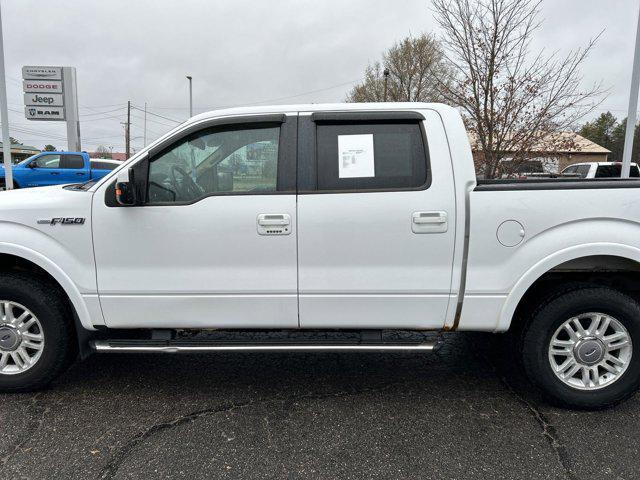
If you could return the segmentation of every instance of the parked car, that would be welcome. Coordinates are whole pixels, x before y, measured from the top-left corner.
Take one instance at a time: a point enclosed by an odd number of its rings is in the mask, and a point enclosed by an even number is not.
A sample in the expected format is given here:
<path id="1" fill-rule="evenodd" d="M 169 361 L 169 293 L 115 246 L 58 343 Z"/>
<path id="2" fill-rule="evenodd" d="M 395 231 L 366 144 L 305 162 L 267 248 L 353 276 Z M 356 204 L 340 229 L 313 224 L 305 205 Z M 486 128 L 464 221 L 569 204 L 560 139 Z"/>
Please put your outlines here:
<path id="1" fill-rule="evenodd" d="M 640 385 L 640 217 L 638 180 L 598 179 L 588 182 L 560 179 L 476 181 L 472 155 L 462 119 L 455 109 L 439 104 L 381 103 L 284 106 L 230 109 L 195 116 L 94 183 L 5 192 L 0 202 L 0 300 L 0 391 L 29 391 L 49 384 L 79 353 L 82 358 L 93 352 L 198 352 L 351 350 L 427 352 L 437 347 L 437 340 L 398 333 L 464 331 L 511 332 L 516 346 L 513 360 L 520 359 L 530 379 L 556 403 L 581 408 L 600 408 L 630 397 Z M 237 336 L 233 342 L 219 335 L 220 330 Z M 268 334 L 244 337 L 247 329 Z"/>
<path id="2" fill-rule="evenodd" d="M 562 170 L 561 175 L 567 175 L 578 176 L 582 178 L 615 178 L 620 177 L 621 174 L 622 162 L 586 162 L 571 165 Z M 637 163 L 631 163 L 630 173 L 630 177 L 635 178 L 640 177 L 640 170 Z"/>
<path id="3" fill-rule="evenodd" d="M 102 159 L 92 160 L 86 152 L 59 152 L 42 152 L 32 156 L 12 167 L 14 188 L 22 188 L 86 182 L 92 180 L 98 180 L 117 167 L 121 162 Z M 4 189 L 5 183 L 4 165 L 0 170 L 0 187 Z"/>

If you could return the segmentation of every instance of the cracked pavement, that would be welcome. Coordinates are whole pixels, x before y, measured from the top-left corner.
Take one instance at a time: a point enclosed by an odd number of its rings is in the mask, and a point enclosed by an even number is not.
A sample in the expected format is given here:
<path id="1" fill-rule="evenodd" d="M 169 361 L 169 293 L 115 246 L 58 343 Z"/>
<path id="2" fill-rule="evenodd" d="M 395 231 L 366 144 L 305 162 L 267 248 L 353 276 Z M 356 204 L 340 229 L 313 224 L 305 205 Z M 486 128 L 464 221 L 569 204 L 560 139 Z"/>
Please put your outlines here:
<path id="1" fill-rule="evenodd" d="M 21 395 L 0 395 L 0 478 L 130 479 L 134 478 L 317 479 L 430 479 L 513 479 L 632 479 L 640 469 L 637 442 L 640 432 L 640 395 L 613 409 L 596 412 L 569 411 L 552 407 L 525 381 L 496 337 L 482 334 L 450 334 L 438 353 L 248 353 L 193 355 L 97 355 L 75 365 L 45 392 Z"/>

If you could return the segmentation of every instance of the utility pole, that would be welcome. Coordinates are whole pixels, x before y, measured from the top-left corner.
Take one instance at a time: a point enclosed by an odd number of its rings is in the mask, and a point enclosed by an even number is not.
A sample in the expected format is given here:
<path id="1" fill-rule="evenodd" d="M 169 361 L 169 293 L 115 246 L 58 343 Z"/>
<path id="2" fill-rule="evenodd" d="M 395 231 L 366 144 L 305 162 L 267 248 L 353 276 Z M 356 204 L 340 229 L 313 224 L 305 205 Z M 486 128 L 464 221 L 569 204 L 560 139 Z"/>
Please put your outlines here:
<path id="1" fill-rule="evenodd" d="M 128 159 L 130 155 L 130 127 L 131 123 L 130 121 L 131 107 L 131 103 L 132 102 L 128 101 L 127 106 L 127 121 L 125 124 L 125 151 L 126 159 Z"/>
<path id="2" fill-rule="evenodd" d="M 389 68 L 385 68 L 383 72 L 384 80 L 384 102 L 387 102 L 388 92 L 388 78 L 390 74 Z"/>
<path id="3" fill-rule="evenodd" d="M 189 84 L 189 117 L 193 117 L 193 111 L 192 92 L 192 77 L 190 76 L 185 76 L 188 80 Z"/>
<path id="4" fill-rule="evenodd" d="M 5 73 L 4 48 L 3 41 L 1 13 L 0 16 L 0 120 L 2 124 L 3 159 L 5 170 L 5 189 L 13 189 L 12 163 L 11 158 L 11 148 L 9 128 L 8 113 Z"/>
<path id="5" fill-rule="evenodd" d="M 146 147 L 147 143 L 147 103 L 145 100 L 144 107 L 144 132 L 143 147 Z"/>
<path id="6" fill-rule="evenodd" d="M 633 66 L 627 119 L 625 137 L 623 156 L 623 161 L 621 171 L 621 178 L 629 178 L 630 174 L 630 168 L 633 145 L 633 140 L 636 123 L 636 115 L 638 102 L 638 98 L 640 91 L 640 10 L 638 16 L 638 22 L 636 34 Z"/>

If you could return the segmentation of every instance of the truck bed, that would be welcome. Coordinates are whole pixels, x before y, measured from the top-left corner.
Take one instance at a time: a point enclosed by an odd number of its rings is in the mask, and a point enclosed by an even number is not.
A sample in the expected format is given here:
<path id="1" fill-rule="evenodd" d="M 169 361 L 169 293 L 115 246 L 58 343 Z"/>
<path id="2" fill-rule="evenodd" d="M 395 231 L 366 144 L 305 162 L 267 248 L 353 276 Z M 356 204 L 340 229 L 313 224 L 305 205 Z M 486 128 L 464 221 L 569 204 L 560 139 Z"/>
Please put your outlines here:
<path id="1" fill-rule="evenodd" d="M 544 190 L 567 189 L 602 189 L 625 188 L 636 188 L 640 187 L 640 178 L 619 179 L 601 178 L 602 179 L 564 178 L 536 178 L 534 179 L 502 179 L 478 180 L 475 191 Z"/>

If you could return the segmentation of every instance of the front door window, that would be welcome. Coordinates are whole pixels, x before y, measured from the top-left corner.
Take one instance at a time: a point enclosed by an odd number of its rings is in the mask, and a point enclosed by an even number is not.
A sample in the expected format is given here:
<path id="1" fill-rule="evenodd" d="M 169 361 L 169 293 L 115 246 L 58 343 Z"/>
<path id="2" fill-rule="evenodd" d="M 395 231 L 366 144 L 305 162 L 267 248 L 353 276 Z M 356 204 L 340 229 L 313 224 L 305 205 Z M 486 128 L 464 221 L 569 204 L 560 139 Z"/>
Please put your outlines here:
<path id="1" fill-rule="evenodd" d="M 246 128 L 230 130 L 205 130 L 180 141 L 149 161 L 148 204 L 190 203 L 205 197 L 218 194 L 261 193 L 275 192 L 277 188 L 277 164 L 280 127 L 271 127 L 267 128 Z"/>

